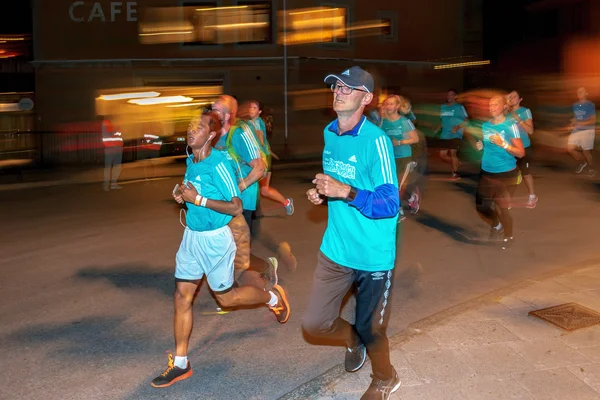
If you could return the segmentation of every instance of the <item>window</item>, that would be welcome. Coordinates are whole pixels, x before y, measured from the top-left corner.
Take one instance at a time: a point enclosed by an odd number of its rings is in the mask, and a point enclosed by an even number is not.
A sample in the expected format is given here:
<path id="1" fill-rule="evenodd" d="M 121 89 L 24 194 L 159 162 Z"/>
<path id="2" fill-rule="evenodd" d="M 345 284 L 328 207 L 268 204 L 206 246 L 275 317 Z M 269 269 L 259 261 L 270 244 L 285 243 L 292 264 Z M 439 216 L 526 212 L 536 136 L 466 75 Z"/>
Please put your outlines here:
<path id="1" fill-rule="evenodd" d="M 382 40 L 387 41 L 398 41 L 398 32 L 397 13 L 390 11 L 382 11 L 377 13 L 377 17 L 380 21 L 382 25 L 380 29 L 379 35 Z"/>
<path id="2" fill-rule="evenodd" d="M 287 41 L 288 45 L 311 43 L 348 43 L 347 30 L 347 11 L 345 7 L 325 6 L 314 8 L 308 8 L 293 10 L 288 12 L 288 18 Z"/>
<path id="3" fill-rule="evenodd" d="M 270 2 L 248 1 L 238 1 L 238 7 L 245 7 L 240 9 L 235 13 L 230 15 L 227 21 L 223 21 L 224 24 L 231 24 L 238 27 L 221 33 L 227 36 L 227 42 L 231 43 L 246 44 L 272 44 L 273 40 L 272 27 L 273 23 L 272 12 L 272 7 Z"/>
<path id="4" fill-rule="evenodd" d="M 218 24 L 217 16 L 218 2 L 185 2 L 182 8 L 183 20 L 190 23 L 193 29 L 193 40 L 182 43 L 185 46 L 208 45 L 213 45 L 218 44 L 218 39 L 216 30 L 207 28 Z"/>

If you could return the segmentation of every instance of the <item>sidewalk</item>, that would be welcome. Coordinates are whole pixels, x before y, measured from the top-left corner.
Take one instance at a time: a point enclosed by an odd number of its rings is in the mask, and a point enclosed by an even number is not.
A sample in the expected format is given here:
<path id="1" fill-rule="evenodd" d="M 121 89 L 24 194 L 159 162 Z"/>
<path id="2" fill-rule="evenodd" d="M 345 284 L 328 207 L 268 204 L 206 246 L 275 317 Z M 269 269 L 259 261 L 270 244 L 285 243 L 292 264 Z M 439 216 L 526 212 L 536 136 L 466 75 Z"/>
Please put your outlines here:
<path id="1" fill-rule="evenodd" d="M 0 183 L 0 191 L 26 189 L 30 188 L 91 183 L 101 184 L 103 180 L 104 168 L 99 166 L 87 167 L 74 167 L 50 169 L 32 169 L 23 171 L 23 181 L 19 182 L 16 176 L 4 176 Z M 154 159 L 154 170 L 153 179 L 160 179 L 179 176 L 183 177 L 185 170 L 185 164 L 181 156 L 165 157 Z M 146 180 L 145 161 L 137 161 L 129 163 L 122 164 L 122 170 L 119 179 L 120 184 L 132 183 Z M 273 171 L 320 165 L 321 159 L 298 159 L 287 161 L 273 163 Z"/>
<path id="2" fill-rule="evenodd" d="M 508 399 L 549 400 L 577 400 L 600 399 L 600 325 L 568 332 L 528 314 L 530 311 L 572 302 L 600 312 L 600 260 L 595 260 L 569 271 L 530 280 L 468 302 L 411 325 L 407 331 L 390 338 L 391 360 L 402 381 L 402 387 L 390 398 L 406 400 L 504 400 Z M 342 364 L 282 397 L 282 399 L 359 399 L 370 384 L 371 365 L 368 361 L 359 372 L 351 374 L 344 371 Z"/>

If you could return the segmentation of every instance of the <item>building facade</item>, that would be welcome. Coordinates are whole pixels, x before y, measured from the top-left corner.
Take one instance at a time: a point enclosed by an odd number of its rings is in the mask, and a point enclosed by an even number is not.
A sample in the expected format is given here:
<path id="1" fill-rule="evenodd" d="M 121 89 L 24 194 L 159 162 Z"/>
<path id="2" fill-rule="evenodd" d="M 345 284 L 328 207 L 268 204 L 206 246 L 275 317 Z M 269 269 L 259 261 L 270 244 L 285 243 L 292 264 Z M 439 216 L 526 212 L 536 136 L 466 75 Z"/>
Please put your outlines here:
<path id="1" fill-rule="evenodd" d="M 73 122 L 91 121 L 99 114 L 118 114 L 125 138 L 140 137 L 143 122 L 160 117 L 164 135 L 173 135 L 185 129 L 189 115 L 221 93 L 233 94 L 241 101 L 256 99 L 261 101 L 273 112 L 275 129 L 272 142 L 276 152 L 290 156 L 319 153 L 322 142 L 322 126 L 332 118 L 330 110 L 331 95 L 323 83 L 324 76 L 356 64 L 370 69 L 383 89 L 416 97 L 462 85 L 462 69 L 435 70 L 433 66 L 453 60 L 475 59 L 481 56 L 480 0 L 422 0 L 418 2 L 338 0 L 311 1 L 293 0 L 219 0 L 215 1 L 159 0 L 132 1 L 86 0 L 36 0 L 34 4 L 34 61 L 36 81 L 36 110 L 40 130 L 52 130 Z M 107 96 L 136 92 L 157 92 L 162 97 L 181 96 L 187 104 L 137 104 L 130 101 L 106 101 Z"/>

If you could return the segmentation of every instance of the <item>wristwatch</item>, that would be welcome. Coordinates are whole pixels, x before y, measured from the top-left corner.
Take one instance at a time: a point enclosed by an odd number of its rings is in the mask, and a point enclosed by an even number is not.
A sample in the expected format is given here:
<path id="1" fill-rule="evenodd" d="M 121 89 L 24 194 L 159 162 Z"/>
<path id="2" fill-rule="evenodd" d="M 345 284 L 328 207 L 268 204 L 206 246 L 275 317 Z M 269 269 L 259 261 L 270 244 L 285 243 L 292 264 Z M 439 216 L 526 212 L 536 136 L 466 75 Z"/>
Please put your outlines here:
<path id="1" fill-rule="evenodd" d="M 357 188 L 351 186 L 350 189 L 349 193 L 345 200 L 347 203 L 354 201 L 358 191 Z"/>

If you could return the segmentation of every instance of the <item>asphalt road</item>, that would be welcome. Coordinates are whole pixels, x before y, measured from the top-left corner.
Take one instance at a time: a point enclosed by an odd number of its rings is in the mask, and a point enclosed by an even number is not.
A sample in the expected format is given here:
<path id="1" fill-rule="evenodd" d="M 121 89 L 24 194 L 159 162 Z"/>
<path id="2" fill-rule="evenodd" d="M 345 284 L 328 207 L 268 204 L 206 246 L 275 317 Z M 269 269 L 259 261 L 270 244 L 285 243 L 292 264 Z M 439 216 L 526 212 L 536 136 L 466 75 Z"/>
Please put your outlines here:
<path id="1" fill-rule="evenodd" d="M 267 201 L 263 228 L 278 240 L 290 242 L 299 263 L 296 273 L 283 270 L 280 279 L 291 295 L 292 315 L 288 323 L 280 326 L 267 308 L 242 310 L 223 315 L 215 314 L 217 305 L 204 284 L 194 307 L 195 322 L 189 357 L 194 370 L 194 377 L 165 389 L 154 389 L 148 383 L 166 367 L 167 354 L 174 349 L 172 334 L 172 303 L 174 259 L 183 231 L 179 221 L 179 208 L 169 196 L 177 178 L 158 180 L 147 186 L 140 182 L 123 185 L 123 190 L 104 193 L 97 184 L 52 187 L 3 192 L 0 198 L 0 220 L 2 245 L 0 293 L 0 342 L 4 351 L 1 362 L 0 398 L 29 399 L 275 399 L 343 361 L 343 348 L 311 345 L 302 336 L 300 321 L 306 306 L 320 240 L 326 224 L 327 207 L 314 207 L 303 199 L 316 167 L 277 172 L 272 185 L 296 200 L 296 214 L 290 218 Z M 516 245 L 506 253 L 479 240 L 487 235 L 487 229 L 473 208 L 474 179 L 468 176 L 458 182 L 445 181 L 446 174 L 432 174 L 425 191 L 422 211 L 404 222 L 395 277 L 390 335 L 401 331 L 413 322 L 487 292 L 583 260 L 598 257 L 600 187 L 596 181 L 548 168 L 537 168 L 539 203 L 537 209 L 514 208 Z M 258 242 L 254 252 L 265 257 L 271 253 Z M 524 187 L 517 194 L 524 196 Z"/>

